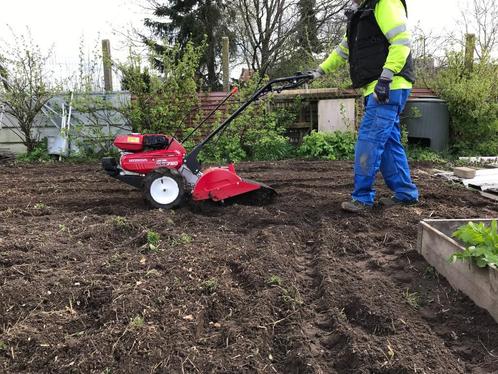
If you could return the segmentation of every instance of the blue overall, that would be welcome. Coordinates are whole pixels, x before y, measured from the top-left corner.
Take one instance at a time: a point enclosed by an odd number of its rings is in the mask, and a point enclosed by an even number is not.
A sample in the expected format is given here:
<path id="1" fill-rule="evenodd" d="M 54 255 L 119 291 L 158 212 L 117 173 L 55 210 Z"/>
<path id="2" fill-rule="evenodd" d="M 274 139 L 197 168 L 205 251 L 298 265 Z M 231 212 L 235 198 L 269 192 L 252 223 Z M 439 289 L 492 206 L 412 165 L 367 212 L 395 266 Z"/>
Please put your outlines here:
<path id="1" fill-rule="evenodd" d="M 411 90 L 407 89 L 400 89 L 390 91 L 390 98 L 388 104 L 379 104 L 371 93 L 365 100 L 366 104 L 365 113 L 359 131 L 358 139 L 355 150 L 354 183 L 353 199 L 366 205 L 373 205 L 375 197 L 375 190 L 373 186 L 379 168 L 387 185 L 393 192 L 396 199 L 407 202 L 418 200 L 418 190 L 411 180 L 409 167 L 405 151 L 401 143 L 400 114 L 403 110 Z"/>

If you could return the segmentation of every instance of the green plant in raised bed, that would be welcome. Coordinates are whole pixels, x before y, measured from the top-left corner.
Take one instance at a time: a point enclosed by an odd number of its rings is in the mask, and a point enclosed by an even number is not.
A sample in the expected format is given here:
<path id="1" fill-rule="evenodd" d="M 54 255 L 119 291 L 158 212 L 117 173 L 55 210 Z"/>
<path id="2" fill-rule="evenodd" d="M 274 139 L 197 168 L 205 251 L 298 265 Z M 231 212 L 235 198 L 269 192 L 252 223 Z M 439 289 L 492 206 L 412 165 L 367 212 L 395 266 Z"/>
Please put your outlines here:
<path id="1" fill-rule="evenodd" d="M 497 269 L 498 263 L 498 225 L 496 220 L 493 220 L 489 226 L 482 223 L 477 223 L 471 222 L 457 229 L 452 236 L 462 241 L 466 246 L 464 251 L 454 253 L 449 260 L 453 263 L 458 260 L 463 261 L 473 261 L 478 267 L 483 268 L 487 266 Z"/>

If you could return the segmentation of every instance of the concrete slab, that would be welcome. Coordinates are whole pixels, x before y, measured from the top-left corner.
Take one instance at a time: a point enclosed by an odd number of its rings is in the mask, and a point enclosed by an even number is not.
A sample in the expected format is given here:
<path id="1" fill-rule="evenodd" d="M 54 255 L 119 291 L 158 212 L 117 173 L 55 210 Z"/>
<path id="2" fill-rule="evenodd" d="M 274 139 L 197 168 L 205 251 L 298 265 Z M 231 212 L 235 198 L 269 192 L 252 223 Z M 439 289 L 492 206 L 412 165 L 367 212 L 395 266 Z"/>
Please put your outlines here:
<path id="1" fill-rule="evenodd" d="M 318 104 L 318 130 L 322 132 L 347 131 L 354 131 L 355 117 L 355 99 L 333 99 L 331 100 L 320 100 Z"/>
<path id="2" fill-rule="evenodd" d="M 471 168 L 467 167 L 455 167 L 453 170 L 454 174 L 459 177 L 467 179 L 471 179 L 475 177 L 476 173 L 476 169 Z"/>

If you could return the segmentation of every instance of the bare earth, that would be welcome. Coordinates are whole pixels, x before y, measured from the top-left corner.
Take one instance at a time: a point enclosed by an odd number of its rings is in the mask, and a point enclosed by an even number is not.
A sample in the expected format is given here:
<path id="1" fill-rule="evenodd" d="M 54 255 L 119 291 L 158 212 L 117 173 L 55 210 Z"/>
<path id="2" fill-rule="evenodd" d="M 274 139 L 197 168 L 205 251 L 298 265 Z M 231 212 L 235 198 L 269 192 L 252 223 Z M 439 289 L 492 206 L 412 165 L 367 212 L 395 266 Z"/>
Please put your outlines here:
<path id="1" fill-rule="evenodd" d="M 0 371 L 8 373 L 439 373 L 492 373 L 498 371 L 498 324 L 434 272 L 416 251 L 417 223 L 424 218 L 498 217 L 498 204 L 429 176 L 428 165 L 413 165 L 413 175 L 423 194 L 420 206 L 380 211 L 355 216 L 339 211 L 340 202 L 348 198 L 352 185 L 351 163 L 290 161 L 275 163 L 246 163 L 237 167 L 242 175 L 271 185 L 280 193 L 274 204 L 263 207 L 240 205 L 187 204 L 174 212 L 148 209 L 139 192 L 106 176 L 97 164 L 85 165 L 0 166 L 0 336 Z M 157 231 L 162 238 L 157 250 L 147 245 L 147 230 Z M 379 196 L 388 196 L 388 191 L 379 183 Z"/>

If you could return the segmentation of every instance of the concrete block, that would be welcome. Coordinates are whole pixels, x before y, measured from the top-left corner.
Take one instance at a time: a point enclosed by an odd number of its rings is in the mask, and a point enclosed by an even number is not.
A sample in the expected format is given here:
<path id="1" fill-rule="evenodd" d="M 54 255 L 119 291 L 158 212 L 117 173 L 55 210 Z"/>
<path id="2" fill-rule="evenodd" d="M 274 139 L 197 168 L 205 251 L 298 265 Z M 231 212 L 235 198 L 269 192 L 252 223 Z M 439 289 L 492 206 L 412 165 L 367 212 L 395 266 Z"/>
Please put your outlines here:
<path id="1" fill-rule="evenodd" d="M 455 176 L 466 179 L 471 179 L 475 177 L 476 175 L 476 170 L 472 168 L 466 167 L 455 167 L 453 171 Z"/>

